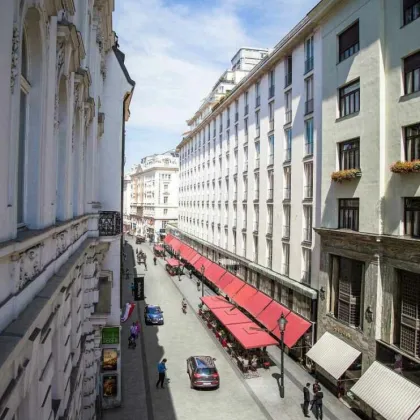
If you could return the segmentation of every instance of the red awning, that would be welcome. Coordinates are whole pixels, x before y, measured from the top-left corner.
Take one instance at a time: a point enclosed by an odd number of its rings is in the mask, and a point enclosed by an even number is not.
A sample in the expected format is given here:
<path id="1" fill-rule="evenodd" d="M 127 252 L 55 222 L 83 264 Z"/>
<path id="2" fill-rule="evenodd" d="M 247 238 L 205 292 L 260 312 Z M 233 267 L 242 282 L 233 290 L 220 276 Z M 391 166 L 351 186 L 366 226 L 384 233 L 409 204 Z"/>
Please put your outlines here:
<path id="1" fill-rule="evenodd" d="M 233 324 L 240 324 L 247 323 L 251 322 L 249 318 L 239 310 L 234 307 L 230 308 L 220 308 L 211 310 L 218 320 L 225 326 Z"/>
<path id="2" fill-rule="evenodd" d="M 245 284 L 238 292 L 233 298 L 237 305 L 238 305 L 242 307 L 246 307 L 244 305 L 248 300 L 252 299 L 255 294 L 257 294 L 258 290 L 252 286 L 248 284 Z"/>
<path id="3" fill-rule="evenodd" d="M 228 274 L 232 276 L 232 280 L 226 287 L 222 289 L 225 294 L 232 298 L 234 296 L 245 286 L 245 282 L 244 282 L 235 276 L 230 274 L 231 273 L 227 273 L 223 276 L 226 277 Z"/>
<path id="4" fill-rule="evenodd" d="M 205 271 L 205 277 L 210 281 L 215 284 L 217 284 L 217 283 L 222 276 L 226 273 L 226 270 L 215 263 L 212 263 Z"/>
<path id="5" fill-rule="evenodd" d="M 187 256 L 191 254 L 193 250 L 192 248 L 187 245 L 183 244 L 182 244 L 179 251 L 180 252 L 180 256 L 184 259 L 187 259 Z"/>
<path id="6" fill-rule="evenodd" d="M 274 300 L 262 292 L 258 292 L 251 297 L 253 298 L 248 299 L 243 305 L 237 302 L 241 306 L 252 315 L 257 318 L 260 313 Z M 239 294 L 235 298 L 235 302 L 239 295 Z M 242 289 L 241 292 L 242 294 Z"/>
<path id="7" fill-rule="evenodd" d="M 170 246 L 172 247 L 175 252 L 178 252 L 182 244 L 178 239 L 174 238 L 172 242 L 171 240 Z"/>
<path id="8" fill-rule="evenodd" d="M 197 271 L 200 271 L 202 266 L 204 266 L 205 269 L 211 265 L 213 263 L 205 257 L 201 256 L 201 258 L 197 260 L 196 261 L 193 265 Z"/>
<path id="9" fill-rule="evenodd" d="M 204 304 L 210 309 L 226 308 L 230 308 L 235 307 L 230 303 L 223 297 L 216 295 L 218 296 L 208 296 L 202 297 L 200 298 L 203 303 Z"/>
<path id="10" fill-rule="evenodd" d="M 293 312 L 289 312 L 287 316 L 285 315 L 288 322 L 285 329 L 284 334 L 284 342 L 286 346 L 290 348 L 294 346 L 298 340 L 302 337 L 311 326 L 311 323 Z M 275 328 L 272 332 L 276 337 L 280 338 L 280 332 L 279 327 L 277 324 Z"/>
<path id="11" fill-rule="evenodd" d="M 187 255 L 185 259 L 190 263 L 191 263 L 191 261 L 195 259 L 195 260 L 199 259 L 195 257 L 200 256 L 200 254 L 199 254 L 193 249 L 192 248 L 192 252 Z"/>
<path id="12" fill-rule="evenodd" d="M 164 250 L 162 246 L 158 245 L 156 245 L 155 247 L 154 245 L 154 250 L 159 251 L 163 251 Z"/>
<path id="13" fill-rule="evenodd" d="M 277 325 L 279 319 L 282 313 L 286 316 L 290 311 L 290 310 L 282 305 L 275 301 L 272 301 L 256 318 L 261 324 L 265 326 L 268 330 L 273 331 Z"/>
<path id="14" fill-rule="evenodd" d="M 183 264 L 178 260 L 174 258 L 171 258 L 166 260 L 166 263 L 171 266 L 174 267 L 181 265 Z"/>
<path id="15" fill-rule="evenodd" d="M 192 257 L 189 261 L 191 265 L 195 265 L 193 264 L 201 258 L 201 254 L 197 253 L 196 256 Z"/>
<path id="16" fill-rule="evenodd" d="M 216 285 L 218 288 L 223 290 L 234 278 L 236 278 L 235 276 L 228 272 L 226 272 L 219 280 L 216 284 Z"/>
<path id="17" fill-rule="evenodd" d="M 169 243 L 173 238 L 174 237 L 170 234 L 169 234 L 164 238 L 164 242 L 167 244 L 169 244 Z"/>
<path id="18" fill-rule="evenodd" d="M 247 323 L 226 325 L 226 327 L 240 344 L 246 349 L 259 348 L 278 344 L 278 341 L 276 340 L 267 333 L 259 328 L 258 325 L 252 322 Z"/>

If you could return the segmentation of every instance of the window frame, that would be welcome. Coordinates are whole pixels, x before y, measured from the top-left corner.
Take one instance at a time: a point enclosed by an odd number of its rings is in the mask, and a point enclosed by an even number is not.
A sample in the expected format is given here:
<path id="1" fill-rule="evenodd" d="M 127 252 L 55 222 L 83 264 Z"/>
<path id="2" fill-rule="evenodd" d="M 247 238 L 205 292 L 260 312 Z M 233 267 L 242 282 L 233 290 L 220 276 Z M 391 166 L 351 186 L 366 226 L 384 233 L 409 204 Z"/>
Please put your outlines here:
<path id="1" fill-rule="evenodd" d="M 409 4 L 405 4 L 407 0 L 403 0 L 403 12 L 402 10 L 403 16 L 403 26 L 405 26 L 416 20 L 420 17 L 420 0 L 408 1 L 407 3 Z M 415 13 L 416 8 L 418 8 L 418 13 L 417 17 L 413 17 L 414 11 Z M 410 15 L 408 16 L 407 12 L 410 12 Z"/>
<path id="2" fill-rule="evenodd" d="M 404 231 L 404 235 L 414 238 L 420 238 L 420 197 L 404 197 L 404 218 L 403 223 Z M 408 222 L 408 217 L 410 219 Z M 417 220 L 413 219 L 417 218 Z"/>
<path id="3" fill-rule="evenodd" d="M 359 21 L 358 19 L 355 21 L 339 34 L 338 35 L 338 62 L 340 63 L 354 55 L 359 52 L 360 48 L 360 28 Z M 357 43 L 355 40 L 352 45 L 348 41 L 344 43 L 343 41 L 345 36 L 349 37 L 350 31 L 352 31 L 357 26 Z M 344 50 L 342 45 L 343 43 L 347 46 Z"/>
<path id="4" fill-rule="evenodd" d="M 420 122 L 418 123 L 403 127 L 404 131 L 403 136 L 404 134 L 404 145 L 405 161 L 410 162 L 417 160 L 420 160 Z M 417 128 L 417 134 L 408 135 L 408 130 L 413 128 Z M 410 159 L 409 156 L 409 149 L 411 149 L 410 152 Z M 408 141 L 412 142 L 409 145 Z"/>
<path id="5" fill-rule="evenodd" d="M 418 51 L 412 54 L 411 54 L 403 59 L 403 71 L 404 91 L 404 95 L 410 95 L 417 92 L 420 92 L 420 51 Z M 410 76 L 410 79 L 407 78 Z"/>
<path id="6" fill-rule="evenodd" d="M 313 140 L 314 134 L 314 120 L 313 118 L 309 118 L 304 121 L 305 129 L 305 157 L 307 156 L 311 156 L 313 155 L 314 145 L 314 138 Z M 309 140 L 308 133 L 308 127 L 311 126 L 311 135 Z"/>
<path id="7" fill-rule="evenodd" d="M 354 231 L 359 231 L 359 225 L 360 203 L 360 198 L 339 198 L 338 208 L 339 212 L 338 217 L 338 229 L 348 229 Z M 352 201 L 357 202 L 357 206 L 347 204 L 348 201 Z M 345 215 L 346 210 L 348 212 L 352 212 L 353 216 Z M 345 221 L 348 223 L 341 223 Z M 348 227 L 350 225 L 353 227 Z M 351 223 L 348 222 L 351 220 Z"/>
<path id="8" fill-rule="evenodd" d="M 346 140 L 342 142 L 338 143 L 339 159 L 339 170 L 347 170 L 354 169 L 361 170 L 360 166 L 360 138 L 353 138 L 355 139 Z M 357 148 L 353 149 L 356 151 L 351 153 L 347 150 L 342 150 L 346 145 L 350 145 L 352 144 L 357 144 Z M 358 165 L 354 164 L 353 166 L 349 164 L 350 159 L 350 158 L 346 156 L 353 156 L 353 161 L 358 163 Z M 342 158 L 347 157 L 346 162 L 345 166 Z M 353 150 L 352 148 L 348 150 Z"/>
<path id="9" fill-rule="evenodd" d="M 352 115 L 356 114 L 357 115 L 360 111 L 360 107 L 361 103 L 360 98 L 360 78 L 359 78 L 351 82 L 350 82 L 339 88 L 339 118 L 343 118 Z M 350 88 L 354 85 L 358 85 L 358 87 L 345 93 L 345 90 Z M 347 103 L 347 98 L 351 98 L 348 100 L 350 101 L 353 97 L 353 111 L 351 111 L 351 103 L 349 102 Z M 343 104 L 344 106 L 344 113 L 343 110 Z M 355 106 L 358 105 L 358 107 Z"/>

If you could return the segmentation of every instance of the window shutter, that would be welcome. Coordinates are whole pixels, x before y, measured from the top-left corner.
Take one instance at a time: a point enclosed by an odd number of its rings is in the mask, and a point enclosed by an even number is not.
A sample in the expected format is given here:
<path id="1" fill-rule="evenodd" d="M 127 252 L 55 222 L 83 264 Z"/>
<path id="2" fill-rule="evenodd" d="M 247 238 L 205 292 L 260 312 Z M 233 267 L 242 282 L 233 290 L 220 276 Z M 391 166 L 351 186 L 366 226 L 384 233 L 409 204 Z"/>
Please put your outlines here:
<path id="1" fill-rule="evenodd" d="M 420 52 L 417 53 L 412 55 L 404 59 L 404 72 L 407 73 L 408 73 L 415 70 L 415 69 L 420 68 Z"/>
<path id="2" fill-rule="evenodd" d="M 359 21 L 358 21 L 354 24 L 339 36 L 339 47 L 340 53 L 341 53 L 345 51 L 355 44 L 359 43 Z"/>

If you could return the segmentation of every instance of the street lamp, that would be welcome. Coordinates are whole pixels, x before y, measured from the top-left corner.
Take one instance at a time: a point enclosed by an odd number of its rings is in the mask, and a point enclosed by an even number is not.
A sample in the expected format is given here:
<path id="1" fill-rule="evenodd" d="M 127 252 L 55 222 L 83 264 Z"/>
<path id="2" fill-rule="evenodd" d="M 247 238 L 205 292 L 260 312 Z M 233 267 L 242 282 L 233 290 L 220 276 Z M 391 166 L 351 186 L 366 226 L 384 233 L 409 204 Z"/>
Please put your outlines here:
<path id="1" fill-rule="evenodd" d="M 202 297 L 204 297 L 204 280 L 205 266 L 203 265 L 202 264 L 200 269 L 201 275 L 201 285 L 202 293 Z"/>
<path id="2" fill-rule="evenodd" d="M 281 377 L 280 394 L 281 398 L 284 398 L 284 335 L 287 323 L 288 323 L 287 319 L 285 318 L 283 312 L 278 320 L 278 324 L 280 332 L 281 340 Z"/>
<path id="3" fill-rule="evenodd" d="M 178 274 L 178 280 L 181 281 L 181 267 L 180 256 L 180 252 L 179 250 L 177 254 L 175 251 L 175 255 L 178 259 L 178 264 L 177 268 Z"/>

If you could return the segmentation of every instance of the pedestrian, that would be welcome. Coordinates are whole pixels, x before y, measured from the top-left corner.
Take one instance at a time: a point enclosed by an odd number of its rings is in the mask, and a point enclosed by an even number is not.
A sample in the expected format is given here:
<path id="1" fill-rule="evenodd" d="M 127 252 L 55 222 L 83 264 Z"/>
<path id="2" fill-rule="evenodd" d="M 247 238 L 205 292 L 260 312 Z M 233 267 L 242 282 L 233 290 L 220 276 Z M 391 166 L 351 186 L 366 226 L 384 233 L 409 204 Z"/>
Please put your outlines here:
<path id="1" fill-rule="evenodd" d="M 133 281 L 131 284 L 131 291 L 133 298 L 135 294 L 135 285 Z"/>
<path id="2" fill-rule="evenodd" d="M 158 380 L 156 384 L 156 388 L 158 388 L 160 383 L 162 389 L 163 387 L 164 389 L 164 383 L 167 367 L 166 369 L 166 364 L 167 360 L 165 357 L 158 365 Z"/>
<path id="3" fill-rule="evenodd" d="M 320 387 L 318 379 L 317 381 L 316 379 L 312 387 L 313 393 L 314 397 L 315 396 L 317 392 Z M 313 409 L 314 401 L 315 400 L 312 400 L 311 405 L 311 410 Z"/>
<path id="4" fill-rule="evenodd" d="M 191 280 L 192 278 L 193 273 L 192 269 L 189 271 L 189 276 Z"/>
<path id="5" fill-rule="evenodd" d="M 303 406 L 303 410 L 305 417 L 310 417 L 308 411 L 309 406 L 310 402 L 310 390 L 309 392 L 310 383 L 307 383 L 305 387 L 304 385 L 303 391 L 304 397 Z"/>
<path id="6" fill-rule="evenodd" d="M 136 325 L 133 321 L 131 328 L 130 326 L 130 332 L 131 336 L 133 336 L 136 340 L 137 329 Z"/>
<path id="7" fill-rule="evenodd" d="M 138 320 L 136 323 L 136 338 L 139 336 L 140 332 L 140 324 Z"/>
<path id="8" fill-rule="evenodd" d="M 323 393 L 320 386 L 318 384 L 318 389 L 316 394 L 314 396 L 315 412 L 315 416 L 317 420 L 322 420 L 323 418 Z"/>

